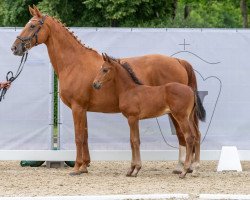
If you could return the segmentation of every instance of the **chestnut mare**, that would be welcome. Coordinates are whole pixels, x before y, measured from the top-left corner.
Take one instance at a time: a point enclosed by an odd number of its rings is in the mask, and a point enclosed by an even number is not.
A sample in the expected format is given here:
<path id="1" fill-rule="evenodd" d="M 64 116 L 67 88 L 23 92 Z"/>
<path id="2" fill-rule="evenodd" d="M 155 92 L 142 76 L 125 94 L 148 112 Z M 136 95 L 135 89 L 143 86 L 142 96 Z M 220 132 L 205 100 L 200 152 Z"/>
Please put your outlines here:
<path id="1" fill-rule="evenodd" d="M 87 172 L 87 167 L 90 163 L 90 159 L 88 146 L 87 111 L 109 113 L 120 113 L 118 97 L 114 92 L 116 88 L 111 84 L 100 92 L 93 89 L 92 84 L 95 77 L 100 67 L 103 63 L 103 58 L 98 52 L 81 44 L 81 42 L 59 21 L 49 16 L 43 15 L 34 5 L 33 8 L 29 7 L 30 12 L 33 17 L 31 18 L 13 44 L 11 49 L 15 55 L 23 55 L 25 51 L 29 50 L 36 45 L 44 43 L 47 47 L 50 60 L 57 75 L 60 83 L 60 96 L 62 100 L 72 111 L 74 122 L 76 150 L 76 162 L 72 174 L 75 175 Z M 196 78 L 191 65 L 185 61 L 178 59 L 161 55 L 147 55 L 145 56 L 120 59 L 129 63 L 137 75 L 145 84 L 154 86 L 161 85 L 171 82 L 177 82 L 191 86 L 193 90 L 197 90 Z M 175 172 L 181 172 L 179 169 L 183 161 L 183 157 L 185 148 L 185 139 L 178 124 L 171 114 L 170 114 L 176 129 L 180 147 L 179 156 L 179 163 Z M 199 116 L 195 115 L 194 119 L 197 125 Z"/>
<path id="2" fill-rule="evenodd" d="M 192 118 L 190 118 L 196 111 L 200 112 L 204 115 L 205 114 L 204 110 L 200 107 L 201 103 L 197 101 L 197 92 L 194 92 L 190 86 L 174 82 L 159 86 L 147 86 L 142 84 L 136 76 L 131 67 L 128 63 L 120 63 L 120 61 L 103 54 L 104 63 L 98 73 L 93 83 L 93 87 L 96 89 L 100 89 L 110 82 L 115 86 L 115 92 L 119 98 L 119 108 L 123 115 L 127 118 L 130 129 L 130 140 L 132 151 L 132 158 L 131 167 L 126 176 L 136 176 L 141 168 L 140 147 L 139 124 L 139 120 L 156 117 L 169 113 L 171 113 L 179 125 L 184 135 L 187 153 L 183 170 L 179 178 L 184 178 L 191 165 L 193 154 L 193 149 L 195 152 L 195 156 L 193 166 L 193 172 L 197 172 L 197 167 L 199 166 L 200 156 L 200 134 Z"/>

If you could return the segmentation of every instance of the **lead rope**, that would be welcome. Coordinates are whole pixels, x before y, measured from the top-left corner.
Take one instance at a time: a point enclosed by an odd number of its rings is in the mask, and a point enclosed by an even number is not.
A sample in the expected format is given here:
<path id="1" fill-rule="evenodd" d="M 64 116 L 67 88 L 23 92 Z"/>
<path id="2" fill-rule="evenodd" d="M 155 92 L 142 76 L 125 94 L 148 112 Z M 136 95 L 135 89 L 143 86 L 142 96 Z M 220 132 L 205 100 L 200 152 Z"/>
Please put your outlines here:
<path id="1" fill-rule="evenodd" d="M 15 81 L 21 73 L 23 69 L 28 56 L 28 51 L 26 51 L 23 55 L 20 63 L 15 76 L 14 77 L 14 73 L 11 71 L 8 72 L 6 76 L 6 81 L 11 83 Z M 7 88 L 3 88 L 1 89 L 0 90 L 1 94 L 0 97 L 0 101 L 1 103 L 2 99 L 4 99 L 4 97 L 7 91 Z"/>

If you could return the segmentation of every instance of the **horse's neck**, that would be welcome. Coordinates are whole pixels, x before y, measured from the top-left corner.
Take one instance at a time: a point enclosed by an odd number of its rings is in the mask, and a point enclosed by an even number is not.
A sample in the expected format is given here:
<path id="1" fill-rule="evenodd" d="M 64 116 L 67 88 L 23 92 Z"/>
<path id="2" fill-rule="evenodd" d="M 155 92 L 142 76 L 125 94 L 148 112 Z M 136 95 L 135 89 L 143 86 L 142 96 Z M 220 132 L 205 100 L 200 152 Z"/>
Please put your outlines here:
<path id="1" fill-rule="evenodd" d="M 116 66 L 116 71 L 117 75 L 116 73 L 115 78 L 116 89 L 118 93 L 119 94 L 120 94 L 127 91 L 131 89 L 140 86 L 136 84 L 132 79 L 126 70 L 121 66 Z"/>
<path id="2" fill-rule="evenodd" d="M 48 39 L 45 43 L 47 47 L 49 56 L 52 64 L 57 75 L 60 76 L 60 73 L 65 70 L 70 71 L 70 67 L 72 67 L 72 63 L 77 63 L 77 60 L 81 59 L 81 58 L 84 54 L 85 58 L 87 55 L 91 53 L 93 54 L 93 52 L 80 44 L 79 43 L 66 29 L 65 27 L 64 27 L 58 22 L 49 17 L 48 20 L 49 20 L 48 25 L 49 23 L 50 34 Z"/>

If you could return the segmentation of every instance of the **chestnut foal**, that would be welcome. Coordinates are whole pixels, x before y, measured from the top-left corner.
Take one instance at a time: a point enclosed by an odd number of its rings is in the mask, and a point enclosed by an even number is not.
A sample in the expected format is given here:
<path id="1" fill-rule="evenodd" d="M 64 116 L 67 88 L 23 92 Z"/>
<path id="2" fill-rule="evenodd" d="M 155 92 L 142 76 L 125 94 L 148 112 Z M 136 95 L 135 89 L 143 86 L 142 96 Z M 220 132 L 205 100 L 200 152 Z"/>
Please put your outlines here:
<path id="1" fill-rule="evenodd" d="M 102 66 L 93 83 L 94 89 L 99 89 L 103 86 L 105 82 L 113 82 L 115 85 L 117 96 L 119 96 L 119 107 L 122 113 L 128 120 L 130 128 L 130 140 L 132 151 L 132 158 L 131 167 L 127 173 L 127 176 L 136 176 L 141 168 L 140 147 L 139 124 L 139 120 L 156 117 L 169 113 L 171 113 L 178 123 L 183 132 L 186 143 L 186 157 L 183 170 L 179 178 L 184 178 L 190 167 L 193 157 L 193 150 L 195 153 L 194 162 L 192 165 L 194 172 L 197 176 L 197 168 L 199 167 L 200 155 L 200 134 L 194 122 L 191 120 L 197 106 L 197 93 L 194 92 L 191 87 L 178 83 L 169 83 L 162 86 L 146 86 L 141 83 L 136 76 L 128 63 L 120 63 L 120 61 L 103 54 L 104 63 Z"/>

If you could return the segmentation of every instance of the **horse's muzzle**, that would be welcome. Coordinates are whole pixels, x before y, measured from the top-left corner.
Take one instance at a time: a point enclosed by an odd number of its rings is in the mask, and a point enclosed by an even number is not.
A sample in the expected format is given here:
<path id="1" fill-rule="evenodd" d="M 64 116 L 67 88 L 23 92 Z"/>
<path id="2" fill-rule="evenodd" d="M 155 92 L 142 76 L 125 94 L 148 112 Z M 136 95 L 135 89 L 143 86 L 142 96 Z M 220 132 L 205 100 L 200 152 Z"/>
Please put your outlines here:
<path id="1" fill-rule="evenodd" d="M 92 86 L 96 89 L 100 89 L 101 87 L 101 83 L 98 82 L 94 82 Z"/>
<path id="2" fill-rule="evenodd" d="M 12 51 L 14 55 L 21 56 L 23 55 L 25 51 L 23 45 L 21 44 L 17 45 L 13 45 L 11 48 L 11 52 Z"/>

